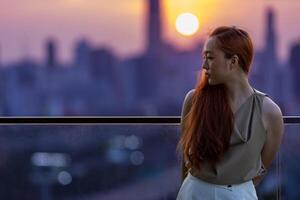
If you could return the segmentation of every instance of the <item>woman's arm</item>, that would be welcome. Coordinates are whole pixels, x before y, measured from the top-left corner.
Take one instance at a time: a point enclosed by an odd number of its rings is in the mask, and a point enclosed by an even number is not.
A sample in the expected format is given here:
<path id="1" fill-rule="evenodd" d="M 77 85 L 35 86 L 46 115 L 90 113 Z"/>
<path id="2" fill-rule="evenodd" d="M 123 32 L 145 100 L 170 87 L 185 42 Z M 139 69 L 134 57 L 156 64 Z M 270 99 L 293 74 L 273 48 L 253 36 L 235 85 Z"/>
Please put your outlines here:
<path id="1" fill-rule="evenodd" d="M 270 98 L 266 97 L 265 97 L 263 102 L 262 111 L 262 118 L 263 124 L 267 132 L 267 138 L 263 148 L 261 156 L 262 156 L 262 161 L 264 165 L 265 168 L 268 169 L 272 163 L 272 162 L 275 158 L 278 151 L 279 150 L 283 135 L 284 129 L 283 119 L 281 111 L 277 104 L 273 102 Z M 261 181 L 264 176 L 264 175 L 256 177 L 253 180 L 254 185 L 256 185 Z"/>
<path id="2" fill-rule="evenodd" d="M 192 103 L 192 97 L 194 93 L 195 89 L 191 89 L 186 95 L 183 104 L 181 114 L 181 120 L 180 124 L 181 130 L 181 136 L 183 133 L 184 128 L 185 130 L 185 124 L 184 126 L 185 121 L 186 120 L 184 120 L 189 111 L 190 111 Z M 182 155 L 181 166 L 181 182 L 183 182 L 183 181 L 187 175 L 188 171 L 188 169 L 186 168 L 183 156 Z"/>

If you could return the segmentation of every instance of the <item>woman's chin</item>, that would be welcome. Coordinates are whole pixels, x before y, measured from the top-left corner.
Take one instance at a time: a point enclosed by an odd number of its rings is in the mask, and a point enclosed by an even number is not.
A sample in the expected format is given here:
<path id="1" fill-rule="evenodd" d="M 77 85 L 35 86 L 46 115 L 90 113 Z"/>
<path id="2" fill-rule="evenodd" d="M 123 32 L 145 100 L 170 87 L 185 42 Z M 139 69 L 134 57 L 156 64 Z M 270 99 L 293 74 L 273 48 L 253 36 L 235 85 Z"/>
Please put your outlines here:
<path id="1" fill-rule="evenodd" d="M 216 85 L 221 84 L 217 82 L 212 80 L 213 79 L 209 79 L 208 82 L 209 85 Z"/>
<path id="2" fill-rule="evenodd" d="M 211 85 L 215 85 L 214 81 L 213 80 L 209 78 L 208 80 L 208 84 Z"/>

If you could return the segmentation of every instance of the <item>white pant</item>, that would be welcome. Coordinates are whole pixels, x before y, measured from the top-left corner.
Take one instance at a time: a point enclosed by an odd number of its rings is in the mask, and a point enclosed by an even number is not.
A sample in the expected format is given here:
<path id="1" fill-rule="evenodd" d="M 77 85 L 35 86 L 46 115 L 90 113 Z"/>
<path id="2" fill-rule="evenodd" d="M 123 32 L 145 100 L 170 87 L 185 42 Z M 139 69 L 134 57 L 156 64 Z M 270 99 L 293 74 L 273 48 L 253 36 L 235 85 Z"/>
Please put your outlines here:
<path id="1" fill-rule="evenodd" d="M 245 182 L 241 184 L 232 185 L 229 187 L 226 185 L 218 185 L 209 183 L 202 180 L 193 176 L 189 172 L 187 176 L 184 180 L 181 186 L 178 194 L 176 200 L 258 200 L 255 188 L 252 180 Z"/>

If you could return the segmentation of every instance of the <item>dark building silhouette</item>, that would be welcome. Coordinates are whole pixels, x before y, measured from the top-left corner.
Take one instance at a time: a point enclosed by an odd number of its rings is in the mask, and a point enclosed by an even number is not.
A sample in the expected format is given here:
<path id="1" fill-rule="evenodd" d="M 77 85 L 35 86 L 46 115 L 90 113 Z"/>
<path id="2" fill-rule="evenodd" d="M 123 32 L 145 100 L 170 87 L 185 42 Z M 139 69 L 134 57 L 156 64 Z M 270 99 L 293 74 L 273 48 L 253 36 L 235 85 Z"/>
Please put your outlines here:
<path id="1" fill-rule="evenodd" d="M 297 100 L 300 100 L 300 86 L 299 88 L 300 82 L 299 76 L 300 74 L 300 43 L 298 43 L 292 46 L 290 55 L 289 62 L 291 68 L 292 74 L 292 83 L 293 93 Z"/>
<path id="2" fill-rule="evenodd" d="M 116 59 L 113 54 L 109 51 L 105 49 L 101 48 L 102 49 L 95 49 L 91 51 L 91 74 L 93 78 L 98 79 L 104 79 L 108 81 L 113 81 L 114 79 L 116 63 Z"/>
<path id="3" fill-rule="evenodd" d="M 137 97 L 148 100 L 153 102 L 153 98 L 157 97 L 159 83 L 163 76 L 161 69 L 164 65 L 164 51 L 162 37 L 162 33 L 161 26 L 162 28 L 161 19 L 161 0 L 147 0 L 147 16 L 146 33 L 147 37 L 146 46 L 146 53 L 142 56 L 136 59 L 135 64 L 136 62 Z"/>
<path id="4" fill-rule="evenodd" d="M 161 36 L 161 15 L 160 4 L 160 0 L 146 0 L 148 1 L 147 6 L 148 6 L 147 13 L 147 28 L 148 26 L 147 33 L 147 53 L 150 54 L 154 54 L 159 53 L 159 51 L 161 48 L 162 41 Z"/>
<path id="5" fill-rule="evenodd" d="M 140 98 L 148 99 L 153 98 L 156 96 L 157 92 L 157 88 L 159 84 L 159 80 L 158 75 L 159 77 L 158 67 L 158 63 L 156 59 L 149 59 L 151 58 L 144 56 L 146 57 L 141 57 L 135 60 L 136 68 L 136 76 L 137 74 L 136 80 L 137 96 Z"/>
<path id="6" fill-rule="evenodd" d="M 18 84 L 22 87 L 28 87 L 33 88 L 37 86 L 37 66 L 33 61 L 27 60 L 21 63 L 20 63 L 17 69 L 17 74 L 16 76 Z"/>
<path id="7" fill-rule="evenodd" d="M 276 53 L 277 47 L 277 38 L 275 28 L 275 14 L 272 8 L 268 8 L 267 13 L 266 20 L 267 18 L 266 25 L 266 32 L 265 39 L 266 43 L 265 50 L 268 57 L 268 58 L 272 58 L 273 61 L 274 59 L 276 63 L 277 61 L 277 51 Z"/>
<path id="8" fill-rule="evenodd" d="M 266 13 L 265 46 L 263 50 L 262 55 L 260 58 L 261 59 L 260 70 L 260 75 L 261 79 L 260 88 L 263 91 L 267 93 L 274 98 L 279 98 L 280 94 L 280 90 L 278 87 L 280 84 L 281 79 L 279 72 L 278 66 L 277 49 L 277 41 L 275 24 L 276 24 L 275 20 L 276 20 L 274 11 L 272 8 L 268 8 Z"/>
<path id="9" fill-rule="evenodd" d="M 110 107 L 100 103 L 101 98 L 101 102 L 108 101 L 111 107 L 114 103 L 114 106 L 120 108 L 121 105 L 117 105 L 114 101 L 120 101 L 125 96 L 122 92 L 123 88 L 122 83 L 121 85 L 120 75 L 118 71 L 118 67 L 119 61 L 110 49 L 101 48 L 91 50 L 90 58 L 91 60 L 90 70 L 91 76 L 93 81 L 94 79 L 94 84 L 97 85 L 99 90 L 96 92 L 100 93 L 94 96 L 100 96 L 98 104 L 102 105 L 101 109 L 105 112 L 112 114 Z M 102 100 L 106 98 L 108 100 Z"/>
<path id="10" fill-rule="evenodd" d="M 58 62 L 57 64 L 57 50 L 56 41 L 54 39 L 50 39 L 48 40 L 47 40 L 45 49 L 46 51 L 46 66 L 51 68 L 55 66 L 57 66 Z"/>
<path id="11" fill-rule="evenodd" d="M 0 69 L 2 66 L 2 58 L 1 60 L 2 56 L 2 52 L 1 45 L 0 46 Z"/>
<path id="12" fill-rule="evenodd" d="M 90 64 L 90 58 L 91 48 L 89 43 L 85 39 L 81 39 L 83 40 L 80 40 L 76 43 L 74 51 L 74 65 L 78 67 L 83 67 L 87 69 L 87 65 L 88 67 Z"/>

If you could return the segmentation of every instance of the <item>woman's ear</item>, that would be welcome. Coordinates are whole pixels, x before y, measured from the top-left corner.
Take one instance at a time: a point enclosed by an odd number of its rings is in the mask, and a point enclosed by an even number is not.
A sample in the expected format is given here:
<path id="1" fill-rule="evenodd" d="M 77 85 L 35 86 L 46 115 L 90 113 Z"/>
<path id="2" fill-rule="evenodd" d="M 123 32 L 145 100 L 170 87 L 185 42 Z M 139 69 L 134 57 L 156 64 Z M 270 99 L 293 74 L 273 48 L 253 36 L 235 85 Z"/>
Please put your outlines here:
<path id="1" fill-rule="evenodd" d="M 238 66 L 239 60 L 237 55 L 233 55 L 231 59 L 230 69 L 232 69 L 230 70 L 234 69 L 234 66 Z"/>
<path id="2" fill-rule="evenodd" d="M 239 60 L 237 55 L 233 55 L 232 58 L 232 64 L 238 64 L 238 60 Z"/>

